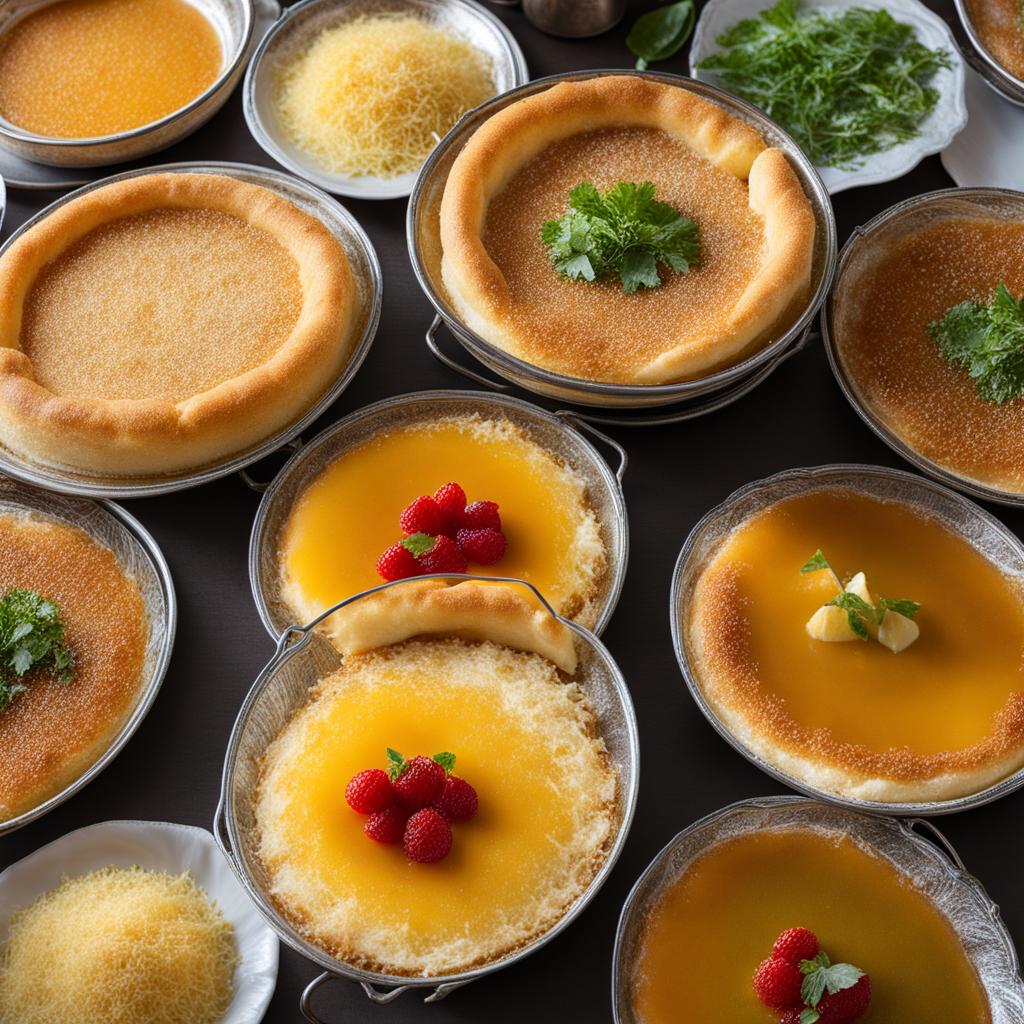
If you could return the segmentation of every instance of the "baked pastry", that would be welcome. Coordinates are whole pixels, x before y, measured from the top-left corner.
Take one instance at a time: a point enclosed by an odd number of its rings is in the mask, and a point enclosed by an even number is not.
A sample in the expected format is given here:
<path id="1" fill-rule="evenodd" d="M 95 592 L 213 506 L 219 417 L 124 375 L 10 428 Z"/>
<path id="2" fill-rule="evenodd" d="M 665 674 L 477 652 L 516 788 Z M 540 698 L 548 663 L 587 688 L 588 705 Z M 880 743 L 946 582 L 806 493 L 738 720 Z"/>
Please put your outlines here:
<path id="1" fill-rule="evenodd" d="M 434 977 L 453 974 L 507 955 L 551 928 L 583 893 L 604 861 L 614 836 L 617 777 L 598 732 L 594 710 L 568 674 L 576 662 L 570 631 L 503 586 L 472 583 L 440 588 L 431 580 L 399 584 L 359 602 L 360 614 L 350 618 L 340 644 L 349 652 L 338 671 L 316 683 L 308 700 L 266 750 L 255 807 L 258 848 L 278 911 L 307 939 L 343 962 L 383 974 Z M 408 752 L 453 751 L 459 776 L 471 780 L 480 800 L 476 817 L 456 826 L 451 853 L 434 863 L 416 863 L 400 845 L 382 845 L 363 834 L 364 821 L 345 804 L 346 782 L 370 765 L 384 765 L 386 747 Z M 493 627 L 501 642 L 477 639 Z M 445 612 L 459 635 L 451 636 Z"/>
<path id="2" fill-rule="evenodd" d="M 785 154 L 769 146 L 754 129 L 686 89 L 624 74 L 562 83 L 514 103 L 491 116 L 468 141 L 451 168 L 440 209 L 443 281 L 457 311 L 474 333 L 529 363 L 569 376 L 614 383 L 655 384 L 698 378 L 737 362 L 784 331 L 796 319 L 808 298 L 815 230 L 812 208 Z M 539 235 L 543 222 L 562 215 L 570 189 L 585 181 L 603 190 L 622 182 L 653 182 L 659 199 L 696 222 L 700 232 L 701 262 L 657 287 L 628 293 L 613 284 L 587 284 L 558 277 Z"/>
<path id="3" fill-rule="evenodd" d="M 809 787 L 855 799 L 900 803 L 948 800 L 978 792 L 1024 766 L 1024 595 L 1020 580 L 1008 577 L 969 537 L 961 536 L 917 506 L 874 497 L 848 488 L 825 488 L 776 502 L 739 525 L 707 559 L 694 588 L 688 621 L 682 624 L 690 672 L 717 718 L 746 750 Z M 920 629 L 917 640 L 896 654 L 875 639 L 873 619 L 865 615 L 866 640 L 849 635 L 830 643 L 813 630 L 812 615 L 839 595 L 839 584 L 830 571 L 801 572 L 803 564 L 819 548 L 844 583 L 863 571 L 869 602 L 906 600 L 921 605 L 912 621 Z"/>
<path id="4" fill-rule="evenodd" d="M 0 714 L 0 823 L 33 809 L 74 782 L 105 752 L 135 706 L 142 682 L 149 627 L 139 588 L 120 565 L 112 551 L 99 545 L 81 529 L 48 517 L 0 513 L 0 597 L 12 588 L 31 590 L 56 604 L 66 625 L 65 639 L 74 657 L 74 673 L 67 685 L 34 679 Z"/>
<path id="5" fill-rule="evenodd" d="M 609 560 L 600 524 L 588 498 L 587 485 L 581 474 L 524 428 L 503 417 L 486 418 L 478 415 L 440 415 L 359 435 L 361 441 L 345 449 L 299 492 L 276 541 L 280 594 L 296 622 L 307 622 L 341 598 L 365 591 L 382 582 L 374 565 L 381 553 L 401 539 L 400 514 L 420 494 L 432 494 L 447 481 L 458 481 L 470 501 L 487 500 L 497 503 L 508 546 L 500 560 L 487 565 L 471 564 L 470 573 L 523 578 L 537 587 L 558 613 L 592 629 L 601 611 L 602 585 Z"/>
<path id="6" fill-rule="evenodd" d="M 326 392 L 352 353 L 358 306 L 358 287 L 342 246 L 320 222 L 274 192 L 220 173 L 154 173 L 113 183 L 70 200 L 19 237 L 0 258 L 0 440 L 19 454 L 42 463 L 113 476 L 175 473 L 240 453 L 291 423 Z"/>

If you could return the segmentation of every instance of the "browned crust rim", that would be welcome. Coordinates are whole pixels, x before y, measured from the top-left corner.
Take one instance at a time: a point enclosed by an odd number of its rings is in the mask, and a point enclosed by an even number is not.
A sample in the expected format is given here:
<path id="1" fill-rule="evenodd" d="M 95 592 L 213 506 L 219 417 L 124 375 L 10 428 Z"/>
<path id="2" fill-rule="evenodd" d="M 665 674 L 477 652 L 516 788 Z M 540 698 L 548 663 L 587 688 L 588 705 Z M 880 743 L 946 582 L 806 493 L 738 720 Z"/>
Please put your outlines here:
<path id="1" fill-rule="evenodd" d="M 703 158 L 749 185 L 749 204 L 765 223 L 765 254 L 760 266 L 720 331 L 707 337 L 670 339 L 663 353 L 646 365 L 621 374 L 621 383 L 656 384 L 695 378 L 737 360 L 768 340 L 773 328 L 795 315 L 809 291 L 815 229 L 814 212 L 784 152 L 768 147 L 756 131 L 715 104 L 682 88 L 623 74 L 561 84 L 514 103 L 490 117 L 472 136 L 451 167 L 440 207 L 443 279 L 456 307 L 472 329 L 492 343 L 522 358 L 524 347 L 517 336 L 514 303 L 505 277 L 483 246 L 482 236 L 488 205 L 523 165 L 550 145 L 566 137 L 603 128 L 645 127 L 660 129 L 676 137 Z"/>
<path id="2" fill-rule="evenodd" d="M 114 475 L 171 472 L 196 467 L 243 450 L 297 418 L 325 392 L 350 357 L 359 303 L 357 285 L 343 247 L 322 223 L 273 191 L 218 173 L 154 173 L 124 180 L 94 190 L 60 207 L 20 237 L 0 261 L 0 442 L 43 463 Z M 292 332 L 268 361 L 176 404 L 160 399 L 106 400 L 57 395 L 36 382 L 32 363 L 19 347 L 24 302 L 41 268 L 91 231 L 109 222 L 161 208 L 180 209 L 204 208 L 224 212 L 270 234 L 296 259 L 304 300 Z"/>

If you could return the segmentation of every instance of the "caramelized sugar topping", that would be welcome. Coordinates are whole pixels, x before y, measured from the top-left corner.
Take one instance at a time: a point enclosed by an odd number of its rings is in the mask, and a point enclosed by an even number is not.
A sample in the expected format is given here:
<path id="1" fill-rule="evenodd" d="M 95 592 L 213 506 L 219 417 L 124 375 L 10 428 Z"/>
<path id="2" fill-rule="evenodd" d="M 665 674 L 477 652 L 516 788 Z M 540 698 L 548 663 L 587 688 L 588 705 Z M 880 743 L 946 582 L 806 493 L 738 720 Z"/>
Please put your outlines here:
<path id="1" fill-rule="evenodd" d="M 765 242 L 762 220 L 749 209 L 747 185 L 703 159 L 678 140 L 657 129 L 625 128 L 582 133 L 554 144 L 524 166 L 490 204 L 483 234 L 485 249 L 504 274 L 512 295 L 517 325 L 526 344 L 540 355 L 556 347 L 572 349 L 571 363 L 582 375 L 608 379 L 624 368 L 645 364 L 669 348 L 673 339 L 716 333 L 758 268 Z M 618 283 L 592 284 L 562 279 L 553 268 L 539 236 L 544 221 L 558 217 L 567 209 L 570 189 L 587 180 L 603 192 L 621 181 L 655 183 L 657 197 L 697 223 L 700 232 L 701 262 L 687 274 L 662 273 L 662 287 L 625 294 Z"/>
<path id="2" fill-rule="evenodd" d="M 968 16 L 984 45 L 995 59 L 1016 77 L 1024 79 L 1024 30 L 1020 25 L 1020 10 L 1018 0 L 967 0 Z"/>
<path id="3" fill-rule="evenodd" d="M 202 209 L 160 209 L 122 219 L 95 229 L 44 267 L 27 296 L 20 340 L 41 385 L 58 394 L 82 398 L 183 400 L 255 367 L 270 358 L 291 332 L 302 306 L 302 290 L 295 259 L 266 232 L 224 212 Z"/>

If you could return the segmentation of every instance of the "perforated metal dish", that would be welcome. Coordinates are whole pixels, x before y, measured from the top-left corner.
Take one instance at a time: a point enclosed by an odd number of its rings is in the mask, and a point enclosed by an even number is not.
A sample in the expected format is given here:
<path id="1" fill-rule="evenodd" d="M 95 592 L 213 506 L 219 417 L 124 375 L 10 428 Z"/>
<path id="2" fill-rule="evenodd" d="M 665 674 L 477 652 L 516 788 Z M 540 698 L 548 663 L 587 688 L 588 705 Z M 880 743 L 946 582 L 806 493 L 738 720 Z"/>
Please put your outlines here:
<path id="1" fill-rule="evenodd" d="M 167 669 L 174 640 L 177 615 L 176 599 L 169 569 L 156 542 L 137 520 L 115 504 L 49 493 L 0 475 L 0 514 L 62 522 L 81 529 L 95 541 L 113 552 L 123 570 L 138 586 L 143 601 L 148 630 L 142 673 L 134 705 L 106 751 L 75 780 L 48 800 L 12 819 L 0 822 L 0 836 L 11 832 L 41 817 L 71 797 L 105 769 L 133 735 L 153 704 Z"/>
<path id="2" fill-rule="evenodd" d="M 671 586 L 670 619 L 675 654 L 690 694 L 711 725 L 741 755 L 770 776 L 799 792 L 849 809 L 877 814 L 930 816 L 958 812 L 989 803 L 1024 786 L 1024 768 L 973 794 L 953 799 L 924 802 L 886 802 L 855 799 L 817 788 L 777 767 L 748 748 L 719 717 L 703 693 L 691 652 L 689 633 L 694 592 L 700 576 L 730 534 L 753 515 L 782 500 L 815 491 L 845 489 L 905 504 L 931 517 L 961 537 L 1010 578 L 1024 587 L 1024 543 L 999 521 L 966 498 L 917 475 L 884 467 L 839 464 L 783 472 L 740 488 L 717 507 L 708 512 L 687 537 L 677 561 Z"/>
<path id="3" fill-rule="evenodd" d="M 969 477 L 933 460 L 911 445 L 873 405 L 862 391 L 844 356 L 842 339 L 837 329 L 838 313 L 844 305 L 858 300 L 860 278 L 898 241 L 944 219 L 954 217 L 975 217 L 1024 223 L 1024 193 L 994 188 L 954 188 L 922 194 L 896 204 L 855 230 L 840 254 L 834 288 L 828 298 L 822 318 L 822 331 L 831 368 L 846 398 L 869 427 L 896 452 L 923 472 L 948 485 L 983 499 L 1012 506 L 1024 506 L 1024 493 L 1006 491 Z M 948 430 L 953 433 L 959 428 L 955 415 L 948 417 Z"/>
<path id="4" fill-rule="evenodd" d="M 333 199 L 312 186 L 283 173 L 260 167 L 235 163 L 207 162 L 171 164 L 123 173 L 88 185 L 59 199 L 22 225 L 0 248 L 0 259 L 17 238 L 59 207 L 104 185 L 152 173 L 197 173 L 224 174 L 276 192 L 322 222 L 344 247 L 356 281 L 359 316 L 353 329 L 354 341 L 349 361 L 331 387 L 298 419 L 249 449 L 208 465 L 169 475 L 112 477 L 86 474 L 67 467 L 43 465 L 0 445 L 0 471 L 20 479 L 59 492 L 97 497 L 122 498 L 149 496 L 190 488 L 238 471 L 288 443 L 332 404 L 347 387 L 367 355 L 379 322 L 382 297 L 381 267 L 371 241 L 353 216 Z M 258 279 L 248 285 L 258 289 Z"/>
<path id="5" fill-rule="evenodd" d="M 960 50 L 965 60 L 982 78 L 988 86 L 1009 102 L 1017 106 L 1024 106 L 1024 79 L 1019 78 L 1002 65 L 990 52 L 973 25 L 967 9 L 966 0 L 954 0 L 959 22 L 953 29 Z"/>
<path id="6" fill-rule="evenodd" d="M 948 841 L 933 825 L 920 819 L 907 821 L 863 815 L 795 797 L 769 797 L 743 801 L 714 812 L 683 830 L 659 853 L 637 881 L 625 903 L 618 926 L 613 957 L 612 1001 L 615 1024 L 641 1024 L 631 1002 L 631 992 L 648 913 L 697 858 L 719 843 L 743 834 L 789 829 L 813 829 L 847 837 L 888 862 L 930 900 L 953 928 L 987 995 L 994 1024 L 1017 1024 L 1024 1019 L 1024 992 L 1016 951 L 996 907 L 978 880 L 971 876 Z M 930 832 L 940 848 L 914 830 L 922 827 Z"/>
<path id="7" fill-rule="evenodd" d="M 517 399 L 464 391 L 427 391 L 392 397 L 355 412 L 325 430 L 293 455 L 266 491 L 255 518 L 249 547 L 249 571 L 252 590 L 263 624 L 275 638 L 294 619 L 280 592 L 280 534 L 298 498 L 327 465 L 369 438 L 387 431 L 449 416 L 479 416 L 510 420 L 579 474 L 586 483 L 588 501 L 598 520 L 609 563 L 593 605 L 593 622 L 583 622 L 599 636 L 612 615 L 624 581 L 628 556 L 628 524 L 621 482 L 626 456 L 619 446 L 620 467 L 615 475 L 591 444 L 572 426 L 572 421 Z"/>
<path id="8" fill-rule="evenodd" d="M 318 1021 L 310 1002 L 313 992 L 325 982 L 339 978 L 359 982 L 372 1001 L 386 1003 L 408 990 L 433 989 L 425 1001 L 437 1001 L 458 987 L 515 963 L 541 948 L 570 924 L 601 888 L 621 852 L 631 824 L 638 791 L 639 745 L 635 715 L 626 683 L 608 651 L 594 635 L 568 620 L 560 620 L 572 633 L 579 660 L 574 678 L 596 716 L 596 725 L 618 775 L 615 835 L 605 861 L 587 888 L 547 932 L 497 961 L 451 975 L 435 977 L 389 976 L 361 969 L 338 960 L 300 935 L 276 908 L 270 893 L 269 880 L 258 855 L 254 805 L 261 760 L 268 746 L 307 699 L 309 687 L 341 664 L 341 655 L 314 627 L 335 611 L 381 590 L 407 584 L 399 580 L 338 603 L 306 626 L 286 628 L 279 639 L 275 655 L 256 680 L 240 710 L 226 752 L 220 800 L 213 831 L 248 892 L 283 942 L 321 967 L 325 973 L 315 980 L 304 995 L 302 1006 L 308 1020 Z M 521 581 L 505 580 L 525 587 L 543 604 L 538 591 Z M 441 576 L 452 581 L 475 578 L 464 576 Z"/>
<path id="9" fill-rule="evenodd" d="M 804 309 L 789 330 L 740 363 L 699 380 L 657 385 L 631 385 L 602 383 L 551 372 L 511 355 L 471 331 L 452 304 L 441 277 L 440 204 L 451 165 L 471 136 L 493 113 L 561 82 L 581 81 L 609 75 L 640 74 L 616 68 L 551 75 L 510 91 L 466 114 L 443 140 L 423 166 L 410 200 L 407 221 L 407 244 L 418 281 L 440 318 L 464 348 L 478 361 L 504 379 L 533 392 L 580 405 L 627 410 L 690 402 L 741 385 L 776 364 L 786 351 L 805 338 L 830 286 L 836 258 L 836 229 L 830 198 L 816 170 L 792 139 L 760 111 L 714 86 L 662 72 L 643 72 L 643 77 L 689 91 L 722 107 L 726 112 L 753 126 L 771 144 L 785 150 L 814 209 L 816 228 L 811 295 Z M 491 387 L 489 380 L 469 370 L 469 376 Z M 436 321 L 427 340 L 436 347 Z"/>

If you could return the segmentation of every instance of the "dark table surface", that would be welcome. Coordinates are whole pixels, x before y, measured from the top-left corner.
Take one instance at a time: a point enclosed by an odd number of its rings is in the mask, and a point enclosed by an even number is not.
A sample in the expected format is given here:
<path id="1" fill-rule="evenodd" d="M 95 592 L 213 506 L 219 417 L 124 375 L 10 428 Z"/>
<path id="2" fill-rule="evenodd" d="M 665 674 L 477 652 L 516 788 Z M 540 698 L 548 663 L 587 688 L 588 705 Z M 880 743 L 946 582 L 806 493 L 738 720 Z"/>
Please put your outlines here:
<path id="1" fill-rule="evenodd" d="M 632 883 L 658 850 L 680 829 L 707 813 L 739 799 L 785 791 L 733 751 L 706 722 L 686 691 L 671 646 L 668 610 L 669 584 L 674 561 L 687 532 L 705 512 L 741 485 L 787 468 L 846 461 L 906 467 L 862 422 L 839 392 L 819 344 L 792 360 L 742 402 L 696 421 L 673 427 L 617 431 L 631 456 L 625 486 L 631 528 L 631 561 L 621 601 L 604 638 L 629 683 L 639 718 L 642 764 L 638 812 L 623 855 L 598 897 L 566 932 L 533 956 L 428 1006 L 409 993 L 388 1007 L 373 1006 L 354 983 L 330 985 L 317 1002 L 331 1022 L 513 1022 L 610 1021 L 610 963 L 617 917 Z M 236 476 L 192 490 L 127 504 L 162 546 L 174 576 L 180 608 L 176 648 L 163 689 L 144 724 L 115 762 L 82 792 L 49 815 L 0 841 L 0 869 L 72 829 L 108 819 L 149 819 L 211 826 L 224 748 L 241 699 L 273 649 L 250 596 L 246 560 L 248 537 L 259 498 Z M 417 285 L 407 255 L 404 230 L 405 201 L 344 201 L 373 239 L 384 271 L 384 306 L 380 329 L 365 365 L 316 430 L 383 396 L 464 383 L 433 360 L 421 341 L 432 311 Z M 1019 868 L 1024 829 L 1024 791 L 939 823 L 1000 907 L 1012 935 L 1024 937 L 1024 876 Z M 563 41 L 544 36 L 527 24 L 518 9 L 493 8 L 517 36 L 534 77 L 566 70 L 632 66 L 624 40 L 631 17 L 656 3 L 634 0 L 623 24 L 595 40 Z M 853 228 L 902 198 L 954 185 L 935 156 L 898 181 L 839 194 L 834 201 L 841 245 Z M 312 964 L 283 947 L 277 991 L 265 1020 L 270 1024 L 299 1021 L 299 992 L 318 972 Z M 270 164 L 247 133 L 237 96 L 186 145 L 189 158 L 201 154 L 203 137 L 229 136 L 237 161 Z M 11 190 L 3 238 L 55 196 Z M 1024 530 L 1024 513 L 993 507 L 992 511 L 1018 533 Z M 658 67 L 685 74 L 685 52 Z M 930 4 L 952 19 L 952 2 Z M 181 159 L 173 149 L 153 162 Z"/>

